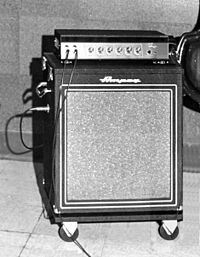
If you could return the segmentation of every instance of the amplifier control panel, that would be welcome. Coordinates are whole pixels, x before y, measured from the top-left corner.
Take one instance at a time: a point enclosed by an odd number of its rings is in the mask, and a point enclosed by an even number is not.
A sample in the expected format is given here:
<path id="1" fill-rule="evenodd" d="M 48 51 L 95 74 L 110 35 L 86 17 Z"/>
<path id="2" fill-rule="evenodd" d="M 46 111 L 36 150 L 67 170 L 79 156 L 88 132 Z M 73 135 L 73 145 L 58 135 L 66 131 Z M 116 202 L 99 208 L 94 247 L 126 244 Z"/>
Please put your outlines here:
<path id="1" fill-rule="evenodd" d="M 60 49 L 60 56 L 62 60 L 67 59 L 71 60 L 76 58 L 85 60 L 100 59 L 142 59 L 146 60 L 151 59 L 158 60 L 169 59 L 169 43 L 149 42 L 136 43 L 124 42 L 119 43 L 103 42 L 61 42 Z"/>
<path id="2" fill-rule="evenodd" d="M 55 30 L 54 46 L 57 54 L 61 60 L 67 59 L 72 60 L 76 58 L 83 60 L 94 60 L 98 59 L 113 60 L 129 60 L 127 59 L 136 60 L 169 60 L 170 49 L 173 39 L 172 37 L 157 31 L 124 30 L 83 30 L 63 29 Z"/>

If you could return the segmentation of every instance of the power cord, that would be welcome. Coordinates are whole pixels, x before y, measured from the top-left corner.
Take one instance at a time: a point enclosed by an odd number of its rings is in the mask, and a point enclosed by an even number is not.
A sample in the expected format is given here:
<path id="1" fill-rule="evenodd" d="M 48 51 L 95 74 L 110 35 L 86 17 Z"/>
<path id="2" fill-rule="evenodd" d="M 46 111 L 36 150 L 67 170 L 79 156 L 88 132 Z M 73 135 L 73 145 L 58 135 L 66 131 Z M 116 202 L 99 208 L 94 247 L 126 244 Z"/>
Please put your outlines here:
<path id="1" fill-rule="evenodd" d="M 67 101 L 68 91 L 72 82 L 72 81 L 74 74 L 75 69 L 77 64 L 78 56 L 78 52 L 76 48 L 74 51 L 75 55 L 75 58 L 74 62 L 70 76 L 68 83 L 66 95 L 64 96 L 62 100 L 61 101 L 62 95 L 62 87 L 64 84 L 64 80 L 65 70 L 68 59 L 69 51 L 66 52 L 66 58 L 63 65 L 63 69 L 62 73 L 61 82 L 59 90 L 59 93 L 57 102 L 57 106 L 55 115 L 54 130 L 52 144 L 52 181 L 51 188 L 50 188 L 48 200 L 50 204 L 50 198 L 52 194 L 52 189 L 55 193 L 55 183 L 54 179 L 55 171 L 55 158 L 56 140 L 58 124 L 61 112 L 63 111 L 65 101 Z M 84 248 L 77 239 L 73 241 L 82 251 L 84 253 L 89 257 L 91 257 L 91 256 Z M 63 221 L 61 214 L 59 214 L 61 221 Z M 69 234 L 71 234 L 70 231 Z"/>
<path id="2" fill-rule="evenodd" d="M 183 34 L 181 38 L 177 47 L 176 53 L 177 55 L 179 65 L 180 64 L 182 63 L 182 58 L 184 54 L 184 49 L 187 42 L 191 42 L 190 41 L 199 39 L 200 35 L 200 30 L 198 30 L 196 31 L 188 32 Z"/>
<path id="3" fill-rule="evenodd" d="M 200 39 L 200 29 L 198 29 L 198 30 L 190 32 L 184 33 L 181 38 L 177 47 L 176 53 L 177 61 L 185 71 L 183 75 L 183 88 L 186 95 L 187 95 L 198 104 L 200 103 L 200 96 L 198 90 L 193 83 L 189 78 L 187 73 L 186 64 L 187 63 L 185 59 L 186 57 L 186 53 L 188 45 Z"/>
<path id="4" fill-rule="evenodd" d="M 57 131 L 60 115 L 60 114 L 62 111 L 64 106 L 64 102 L 67 101 L 67 93 L 63 98 L 61 103 L 62 93 L 62 87 L 64 84 L 64 80 L 65 70 L 68 59 L 69 52 L 67 49 L 66 58 L 64 62 L 62 74 L 60 87 L 59 88 L 59 93 L 57 102 L 57 106 L 55 114 L 54 129 L 54 131 L 52 141 L 52 175 L 53 189 L 51 186 L 50 195 L 52 192 L 52 188 L 55 192 L 54 188 L 55 188 L 54 174 L 55 164 L 55 155 L 56 141 Z M 70 76 L 68 84 L 67 92 L 68 91 L 73 78 L 74 72 L 76 67 L 78 56 L 78 52 L 75 48 L 75 59 L 72 70 Z"/>
<path id="5" fill-rule="evenodd" d="M 32 111 L 37 111 L 41 112 L 39 111 L 49 112 L 50 110 L 50 106 L 48 105 L 46 106 L 42 106 L 29 108 L 23 112 L 21 116 L 20 115 L 19 129 L 20 135 L 20 139 L 23 145 L 26 149 L 31 150 L 37 149 L 43 147 L 43 144 L 32 147 L 28 146 L 25 142 L 23 136 L 23 120 L 24 118 L 27 114 L 28 113 Z"/>
<path id="6" fill-rule="evenodd" d="M 84 248 L 76 238 L 73 242 L 84 252 L 82 253 L 85 253 L 88 257 L 92 257 Z M 65 227 L 65 228 L 70 236 L 71 236 L 72 238 L 73 234 L 71 234 L 69 230 Z"/>

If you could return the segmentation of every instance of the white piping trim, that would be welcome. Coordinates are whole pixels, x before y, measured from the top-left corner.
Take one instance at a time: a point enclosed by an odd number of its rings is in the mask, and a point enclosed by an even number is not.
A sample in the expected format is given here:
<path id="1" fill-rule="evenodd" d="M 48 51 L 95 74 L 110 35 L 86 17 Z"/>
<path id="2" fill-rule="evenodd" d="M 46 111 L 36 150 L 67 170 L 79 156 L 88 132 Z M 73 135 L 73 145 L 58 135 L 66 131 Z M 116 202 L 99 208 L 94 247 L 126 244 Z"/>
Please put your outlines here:
<path id="1" fill-rule="evenodd" d="M 127 91 L 141 91 L 140 86 L 147 86 L 152 87 L 150 86 L 166 87 L 163 91 L 167 89 L 172 92 L 171 93 L 171 131 L 173 131 L 173 96 L 172 91 L 169 87 L 173 86 L 175 89 L 175 111 L 176 115 L 175 124 L 176 141 L 175 148 L 176 155 L 175 156 L 175 173 L 174 177 L 175 181 L 175 199 L 173 199 L 173 151 L 171 151 L 171 198 L 170 200 L 166 200 L 132 201 L 112 201 L 107 202 L 103 201 L 93 202 L 78 202 L 74 203 L 70 202 L 70 203 L 65 200 L 65 205 L 70 204 L 70 206 L 62 206 L 62 178 L 63 180 L 62 173 L 62 154 L 63 150 L 62 147 L 63 143 L 60 143 L 60 171 L 59 169 L 60 175 L 60 209 L 92 209 L 126 208 L 143 208 L 171 207 L 177 205 L 177 193 L 178 195 L 177 186 L 178 186 L 177 171 L 178 167 L 177 166 L 177 120 L 177 84 L 151 84 L 129 85 L 120 85 L 125 87 L 120 89 L 119 88 L 115 89 L 105 88 L 101 89 L 100 87 L 104 87 L 104 85 L 94 84 L 87 84 L 87 87 L 91 86 L 92 91 L 124 91 L 127 86 L 138 87 L 133 89 L 129 88 L 128 87 Z M 62 122 L 62 111 L 60 114 L 60 142 L 66 142 L 66 140 L 63 141 L 62 138 L 63 133 L 62 128 L 63 123 Z M 66 184 L 66 161 L 64 161 L 64 166 L 65 172 L 64 171 L 65 186 Z M 151 204 L 137 205 L 137 203 L 151 203 L 155 202 L 160 203 L 164 204 Z M 76 91 L 76 89 L 69 88 L 65 90 L 65 96 L 67 91 L 71 92 L 72 91 Z M 142 88 L 142 90 L 158 90 L 153 88 Z M 173 150 L 173 133 L 171 136 L 171 146 Z M 66 157 L 66 145 L 65 143 L 64 152 L 64 160 Z M 73 84 L 73 87 L 78 87 L 82 86 L 82 84 Z M 92 206 L 75 206 L 75 207 L 71 205 L 94 205 Z M 62 87 L 68 87 L 68 84 L 63 84 Z M 115 87 L 119 85 L 113 84 L 108 85 Z M 91 89 L 85 89 L 82 91 L 91 91 Z M 61 94 L 60 108 L 62 103 L 62 96 Z M 175 200 L 174 205 L 169 203 Z M 98 89 L 94 89 L 95 85 L 99 87 Z M 65 103 L 64 110 L 66 110 L 66 100 Z M 134 205 L 125 205 L 128 203 L 132 204 Z M 104 204 L 114 204 L 116 205 L 106 205 Z M 66 130 L 66 121 L 65 123 L 65 132 Z M 66 186 L 65 189 L 64 187 L 65 193 L 66 196 Z M 66 119 L 66 111 L 64 115 Z M 116 204 L 123 204 L 122 206 Z"/>

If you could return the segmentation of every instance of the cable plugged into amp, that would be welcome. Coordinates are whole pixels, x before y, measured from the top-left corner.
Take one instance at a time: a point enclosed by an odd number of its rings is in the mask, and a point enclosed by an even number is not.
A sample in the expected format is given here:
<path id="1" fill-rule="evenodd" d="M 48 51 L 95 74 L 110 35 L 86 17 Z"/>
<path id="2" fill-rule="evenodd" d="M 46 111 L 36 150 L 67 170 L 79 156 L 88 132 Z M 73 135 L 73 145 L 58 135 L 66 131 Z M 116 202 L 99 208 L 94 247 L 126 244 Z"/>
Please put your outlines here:
<path id="1" fill-rule="evenodd" d="M 50 107 L 48 103 L 47 106 L 41 106 L 30 108 L 29 111 L 39 111 L 40 112 L 41 111 L 49 113 L 50 111 Z"/>
<path id="2" fill-rule="evenodd" d="M 32 111 L 33 112 L 35 111 L 40 112 L 42 112 L 40 111 L 49 113 L 50 111 L 50 107 L 48 103 L 47 106 L 41 106 L 28 108 L 27 110 L 23 112 L 20 118 L 19 128 L 20 134 L 20 138 L 23 145 L 26 149 L 31 150 L 37 149 L 43 147 L 43 144 L 32 147 L 28 146 L 25 142 L 23 136 L 23 129 L 22 124 L 23 126 L 23 120 L 26 115 L 30 112 Z"/>

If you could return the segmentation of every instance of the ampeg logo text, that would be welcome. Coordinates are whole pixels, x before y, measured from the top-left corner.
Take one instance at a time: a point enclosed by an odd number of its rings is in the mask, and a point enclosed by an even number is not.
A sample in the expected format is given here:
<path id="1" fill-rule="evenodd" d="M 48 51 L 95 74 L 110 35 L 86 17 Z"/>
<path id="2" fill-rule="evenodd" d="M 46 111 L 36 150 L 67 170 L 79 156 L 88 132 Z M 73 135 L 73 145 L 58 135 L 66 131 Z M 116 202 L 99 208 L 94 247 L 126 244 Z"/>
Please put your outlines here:
<path id="1" fill-rule="evenodd" d="M 141 80 L 139 79 L 116 79 L 111 77 L 113 76 L 106 76 L 102 79 L 99 80 L 103 83 L 120 83 L 118 84 L 125 83 L 133 83 L 138 84 L 136 83 L 141 83 Z"/>

